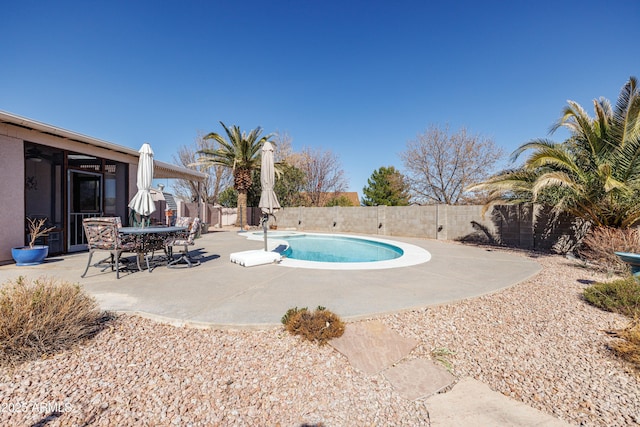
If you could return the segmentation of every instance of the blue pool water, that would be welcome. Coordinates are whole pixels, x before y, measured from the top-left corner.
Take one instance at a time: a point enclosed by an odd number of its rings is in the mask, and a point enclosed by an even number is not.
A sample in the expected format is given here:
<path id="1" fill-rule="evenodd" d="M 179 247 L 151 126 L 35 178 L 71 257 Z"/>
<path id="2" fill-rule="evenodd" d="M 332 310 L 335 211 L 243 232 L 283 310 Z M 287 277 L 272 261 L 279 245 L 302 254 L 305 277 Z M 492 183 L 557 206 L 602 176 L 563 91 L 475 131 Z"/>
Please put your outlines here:
<path id="1" fill-rule="evenodd" d="M 394 259 L 403 256 L 403 249 L 390 244 L 359 238 L 325 235 L 294 235 L 282 237 L 289 244 L 289 248 L 282 254 L 288 258 L 309 261 L 339 263 L 374 262 Z"/>

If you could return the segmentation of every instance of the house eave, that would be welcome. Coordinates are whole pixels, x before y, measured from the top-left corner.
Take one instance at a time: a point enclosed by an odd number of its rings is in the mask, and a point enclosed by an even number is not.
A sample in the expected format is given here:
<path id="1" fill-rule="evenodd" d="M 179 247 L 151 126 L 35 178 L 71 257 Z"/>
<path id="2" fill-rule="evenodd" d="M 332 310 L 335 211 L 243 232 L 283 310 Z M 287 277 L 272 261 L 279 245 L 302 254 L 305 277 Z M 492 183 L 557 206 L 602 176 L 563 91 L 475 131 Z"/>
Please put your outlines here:
<path id="1" fill-rule="evenodd" d="M 99 147 L 110 151 L 124 154 L 130 156 L 140 157 L 137 150 L 64 129 L 23 117 L 4 111 L 0 110 L 0 124 L 6 124 L 52 136 L 95 147 Z M 154 164 L 157 171 L 155 178 L 173 178 L 190 180 L 195 181 L 204 181 L 207 176 L 205 173 L 182 167 L 154 160 Z"/>

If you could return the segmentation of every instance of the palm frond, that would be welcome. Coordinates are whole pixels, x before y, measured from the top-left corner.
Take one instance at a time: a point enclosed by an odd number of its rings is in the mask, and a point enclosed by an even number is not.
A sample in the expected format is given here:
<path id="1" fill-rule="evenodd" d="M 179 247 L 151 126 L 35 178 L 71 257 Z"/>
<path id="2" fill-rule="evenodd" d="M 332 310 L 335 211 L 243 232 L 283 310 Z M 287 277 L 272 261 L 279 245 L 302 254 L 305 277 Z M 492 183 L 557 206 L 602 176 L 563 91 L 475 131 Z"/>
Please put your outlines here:
<path id="1" fill-rule="evenodd" d="M 615 125 L 616 136 L 619 140 L 620 146 L 632 141 L 637 140 L 640 136 L 640 94 L 638 90 L 638 85 L 636 77 L 630 77 L 629 81 L 623 86 L 617 101 L 613 116 L 613 120 Z"/>
<path id="2" fill-rule="evenodd" d="M 606 193 L 616 190 L 618 190 L 624 192 L 626 192 L 630 190 L 628 188 L 623 182 L 619 181 L 610 175 L 609 176 L 608 174 L 604 180 L 603 186 Z"/>
<path id="3" fill-rule="evenodd" d="M 575 136 L 575 141 L 582 143 L 587 143 L 591 152 L 594 153 L 598 151 L 598 139 L 592 126 L 592 120 L 587 113 L 577 102 L 569 100 L 567 101 L 569 105 L 564 108 L 563 115 L 553 127 L 551 132 L 554 133 L 558 128 L 563 127 L 567 128 L 571 134 Z"/>
<path id="4" fill-rule="evenodd" d="M 572 176 L 562 171 L 552 171 L 540 175 L 533 184 L 531 190 L 535 201 L 538 197 L 539 193 L 543 190 L 552 187 L 563 187 L 568 189 L 574 193 L 579 193 L 584 190 L 582 186 L 574 180 Z"/>
<path id="5" fill-rule="evenodd" d="M 535 151 L 528 158 L 525 163 L 525 168 L 532 170 L 548 166 L 554 167 L 558 169 L 570 171 L 577 174 L 581 172 L 582 168 L 575 163 L 575 158 L 566 146 L 561 144 L 554 144 L 550 146 L 547 144 L 539 145 Z"/>
<path id="6" fill-rule="evenodd" d="M 534 139 L 518 147 L 510 156 L 514 163 L 524 153 L 529 154 L 521 168 L 501 172 L 480 183 L 471 186 L 467 190 L 481 190 L 489 192 L 487 208 L 495 202 L 534 201 L 554 206 L 554 211 L 563 211 L 588 219 L 591 223 L 619 227 L 640 223 L 640 129 L 640 92 L 636 78 L 631 77 L 622 90 L 614 109 L 608 100 L 601 98 L 593 101 L 595 117 L 591 118 L 579 104 L 573 101 L 568 101 L 561 117 L 551 128 L 552 133 L 562 127 L 570 131 L 570 136 L 559 144 L 547 139 Z"/>
<path id="7" fill-rule="evenodd" d="M 514 169 L 501 172 L 480 183 L 476 183 L 468 187 L 463 191 L 493 191 L 502 189 L 519 188 L 526 188 L 535 180 L 536 175 L 530 171 L 522 169 Z"/>
<path id="8" fill-rule="evenodd" d="M 636 209 L 627 212 L 625 216 L 622 220 L 621 227 L 625 228 L 629 228 L 635 226 L 637 226 L 640 221 L 640 209 L 636 208 Z"/>
<path id="9" fill-rule="evenodd" d="M 602 151 L 615 150 L 617 146 L 610 137 L 613 113 L 610 102 L 605 98 L 602 97 L 598 100 L 594 100 L 594 111 L 596 115 L 596 118 L 593 122 L 594 132 L 596 132 L 601 141 L 598 153 L 602 153 Z"/>
<path id="10" fill-rule="evenodd" d="M 520 155 L 529 150 L 533 150 L 533 151 L 547 147 L 551 148 L 557 144 L 553 141 L 548 139 L 535 139 L 523 144 L 516 149 L 510 156 L 511 163 L 516 162 Z"/>

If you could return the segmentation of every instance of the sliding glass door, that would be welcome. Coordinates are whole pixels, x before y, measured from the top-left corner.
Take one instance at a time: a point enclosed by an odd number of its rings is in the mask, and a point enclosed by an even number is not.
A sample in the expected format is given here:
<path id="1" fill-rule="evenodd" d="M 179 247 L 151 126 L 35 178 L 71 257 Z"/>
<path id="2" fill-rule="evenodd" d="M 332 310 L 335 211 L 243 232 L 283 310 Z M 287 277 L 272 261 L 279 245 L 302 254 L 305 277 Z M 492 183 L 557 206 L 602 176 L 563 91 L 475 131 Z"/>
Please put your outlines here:
<path id="1" fill-rule="evenodd" d="M 83 231 L 82 222 L 83 218 L 102 216 L 103 210 L 102 202 L 103 198 L 103 175 L 100 173 L 95 173 L 83 171 L 68 170 L 68 252 L 86 250 L 86 239 Z"/>

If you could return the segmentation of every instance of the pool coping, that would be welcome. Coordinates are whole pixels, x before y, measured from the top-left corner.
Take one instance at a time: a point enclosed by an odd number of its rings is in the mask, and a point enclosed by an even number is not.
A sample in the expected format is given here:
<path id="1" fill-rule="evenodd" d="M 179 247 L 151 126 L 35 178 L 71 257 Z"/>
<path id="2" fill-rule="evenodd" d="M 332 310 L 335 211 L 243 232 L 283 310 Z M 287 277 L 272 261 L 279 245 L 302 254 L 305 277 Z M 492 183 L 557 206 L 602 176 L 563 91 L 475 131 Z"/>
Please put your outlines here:
<path id="1" fill-rule="evenodd" d="M 271 250 L 283 254 L 288 247 L 288 242 L 281 238 L 283 234 L 294 236 L 310 235 L 336 237 L 343 237 L 353 239 L 367 240 L 390 245 L 400 248 L 403 252 L 402 256 L 390 260 L 366 262 L 330 262 L 308 261 L 283 257 L 279 264 L 284 267 L 297 268 L 331 270 L 371 270 L 397 268 L 406 267 L 421 264 L 427 262 L 431 259 L 431 254 L 425 249 L 409 243 L 396 240 L 385 239 L 366 235 L 358 235 L 339 233 L 304 232 L 296 231 L 283 231 L 281 232 L 272 232 L 272 236 L 277 236 L 269 239 L 269 233 L 267 233 L 267 243 Z M 264 233 L 256 232 L 251 233 L 247 233 L 247 239 L 252 240 L 264 240 Z"/>

